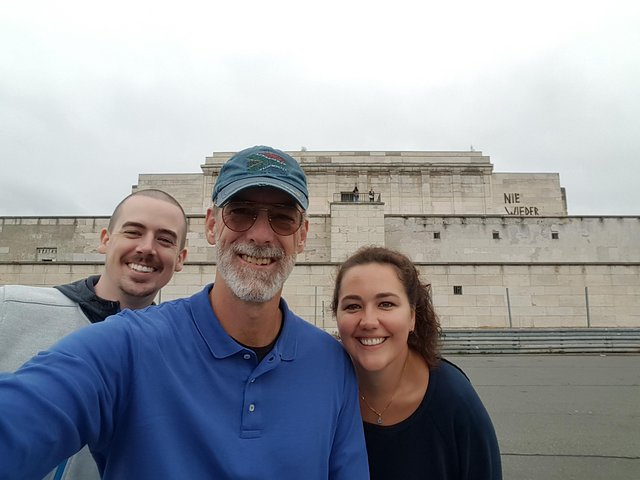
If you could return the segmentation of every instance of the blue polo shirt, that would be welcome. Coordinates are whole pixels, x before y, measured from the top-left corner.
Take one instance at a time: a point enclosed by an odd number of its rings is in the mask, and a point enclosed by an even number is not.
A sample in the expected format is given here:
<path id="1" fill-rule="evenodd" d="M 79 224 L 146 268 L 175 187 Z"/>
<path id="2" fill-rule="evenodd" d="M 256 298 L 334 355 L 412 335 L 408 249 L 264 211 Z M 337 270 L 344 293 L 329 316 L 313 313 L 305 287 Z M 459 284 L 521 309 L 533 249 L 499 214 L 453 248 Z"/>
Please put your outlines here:
<path id="1" fill-rule="evenodd" d="M 282 299 L 280 305 L 285 323 L 273 350 L 259 363 L 254 352 L 238 344 L 224 332 L 210 305 L 210 284 L 194 296 L 135 311 L 127 311 L 73 333 L 23 366 L 16 374 L 0 376 L 0 478 L 22 478 L 41 475 L 88 443 L 104 478 L 275 479 L 368 479 L 368 466 L 357 397 L 357 385 L 350 360 L 336 340 L 293 314 Z"/>

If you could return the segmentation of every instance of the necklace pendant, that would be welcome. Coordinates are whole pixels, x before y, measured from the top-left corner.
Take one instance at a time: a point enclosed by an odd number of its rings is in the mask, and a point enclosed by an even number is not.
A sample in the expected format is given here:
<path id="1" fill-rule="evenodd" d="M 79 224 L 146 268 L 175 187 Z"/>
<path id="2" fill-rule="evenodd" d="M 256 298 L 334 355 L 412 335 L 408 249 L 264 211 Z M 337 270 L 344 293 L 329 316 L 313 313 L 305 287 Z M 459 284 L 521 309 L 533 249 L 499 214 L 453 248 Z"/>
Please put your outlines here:
<path id="1" fill-rule="evenodd" d="M 378 416 L 377 420 L 376 421 L 377 424 L 380 425 L 382 424 L 382 420 L 381 416 Z"/>

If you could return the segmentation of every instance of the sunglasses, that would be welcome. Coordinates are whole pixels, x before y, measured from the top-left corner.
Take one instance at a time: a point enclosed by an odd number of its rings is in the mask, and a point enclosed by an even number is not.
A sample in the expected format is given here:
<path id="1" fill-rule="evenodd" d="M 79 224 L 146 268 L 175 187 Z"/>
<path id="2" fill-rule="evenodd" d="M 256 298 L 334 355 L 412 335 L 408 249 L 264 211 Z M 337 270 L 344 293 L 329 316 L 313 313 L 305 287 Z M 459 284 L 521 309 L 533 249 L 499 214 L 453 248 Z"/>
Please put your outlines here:
<path id="1" fill-rule="evenodd" d="M 227 228 L 235 232 L 244 232 L 250 229 L 255 223 L 259 215 L 260 211 L 265 211 L 270 225 L 273 231 L 277 234 L 283 236 L 288 236 L 293 234 L 301 227 L 303 220 L 303 212 L 299 210 L 296 206 L 280 204 L 263 204 L 251 202 L 230 202 L 222 207 L 222 219 Z"/>

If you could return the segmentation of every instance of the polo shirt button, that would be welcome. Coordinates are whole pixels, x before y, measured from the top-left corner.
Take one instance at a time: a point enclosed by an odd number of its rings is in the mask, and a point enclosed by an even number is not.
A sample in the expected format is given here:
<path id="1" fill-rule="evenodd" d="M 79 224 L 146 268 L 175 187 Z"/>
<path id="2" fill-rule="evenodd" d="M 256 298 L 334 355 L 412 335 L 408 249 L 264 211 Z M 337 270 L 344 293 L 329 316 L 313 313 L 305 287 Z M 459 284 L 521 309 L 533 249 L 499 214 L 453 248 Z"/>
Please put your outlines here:
<path id="1" fill-rule="evenodd" d="M 249 360 L 251 357 L 251 355 L 247 353 L 245 353 L 243 357 L 245 360 Z"/>
<path id="2" fill-rule="evenodd" d="M 250 383 L 254 383 L 255 382 L 255 378 L 251 378 Z"/>
<path id="3" fill-rule="evenodd" d="M 250 404 L 249 407 L 249 411 L 252 412 L 255 410 L 255 406 L 254 404 Z"/>

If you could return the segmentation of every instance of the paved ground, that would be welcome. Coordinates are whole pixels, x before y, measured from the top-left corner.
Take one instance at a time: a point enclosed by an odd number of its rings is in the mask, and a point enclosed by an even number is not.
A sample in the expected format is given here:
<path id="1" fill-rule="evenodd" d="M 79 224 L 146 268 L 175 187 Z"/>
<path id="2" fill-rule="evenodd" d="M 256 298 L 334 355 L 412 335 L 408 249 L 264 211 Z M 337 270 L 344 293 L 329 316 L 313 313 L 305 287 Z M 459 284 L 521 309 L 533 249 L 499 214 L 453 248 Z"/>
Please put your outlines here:
<path id="1" fill-rule="evenodd" d="M 447 355 L 446 357 L 464 369 L 481 397 L 493 420 L 500 443 L 504 480 L 592 480 L 640 480 L 640 356 L 636 355 Z"/>

